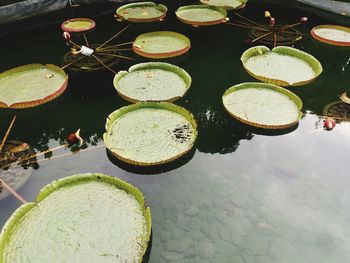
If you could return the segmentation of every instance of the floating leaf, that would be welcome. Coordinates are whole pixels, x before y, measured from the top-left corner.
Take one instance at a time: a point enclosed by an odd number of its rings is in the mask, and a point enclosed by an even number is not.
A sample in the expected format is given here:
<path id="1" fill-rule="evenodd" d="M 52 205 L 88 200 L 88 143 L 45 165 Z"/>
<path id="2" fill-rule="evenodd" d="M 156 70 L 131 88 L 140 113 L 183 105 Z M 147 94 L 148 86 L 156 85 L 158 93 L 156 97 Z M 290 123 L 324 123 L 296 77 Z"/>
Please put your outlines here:
<path id="1" fill-rule="evenodd" d="M 219 7 L 224 8 L 227 10 L 236 9 L 240 9 L 245 7 L 248 0 L 200 0 L 201 3 L 211 6 Z"/>
<path id="2" fill-rule="evenodd" d="M 350 28 L 348 27 L 341 26 L 335 25 L 321 25 L 314 27 L 311 31 L 311 35 L 317 40 L 321 42 L 333 45 L 340 46 L 350 46 Z"/>
<path id="3" fill-rule="evenodd" d="M 184 23 L 196 26 L 205 26 L 218 24 L 226 22 L 226 18 L 227 14 L 226 10 L 222 8 L 204 5 L 189 5 L 187 6 L 183 6 L 177 9 L 176 14 L 177 18 Z"/>
<path id="4" fill-rule="evenodd" d="M 166 16 L 167 11 L 167 7 L 161 4 L 156 4 L 152 2 L 140 2 L 136 3 L 133 3 L 124 5 L 120 7 L 116 10 L 116 14 L 118 18 L 128 21 L 133 22 L 151 22 L 158 21 L 162 19 Z"/>
<path id="5" fill-rule="evenodd" d="M 257 46 L 249 49 L 244 52 L 241 57 L 241 60 L 245 69 L 251 76 L 264 82 L 270 83 L 281 86 L 298 86 L 307 84 L 313 81 L 322 71 L 322 66 L 316 58 L 307 53 L 291 47 L 281 46 L 275 48 L 271 50 L 265 46 Z"/>
<path id="6" fill-rule="evenodd" d="M 184 96 L 191 84 L 191 77 L 186 71 L 174 65 L 166 63 L 156 62 L 150 62 L 148 63 L 140 63 L 129 68 L 129 71 L 121 71 L 114 77 L 114 85 L 120 96 L 133 103 L 141 101 L 165 101 L 172 102 Z"/>
<path id="7" fill-rule="evenodd" d="M 68 77 L 62 69 L 54 65 L 49 64 L 45 65 L 37 64 L 30 64 L 11 69 L 0 74 L 0 108 L 25 108 L 38 106 L 54 99 L 64 92 L 67 86 L 68 81 Z"/>
<path id="8" fill-rule="evenodd" d="M 185 109 L 172 103 L 162 102 L 158 103 L 154 102 L 142 102 L 120 108 L 108 116 L 106 124 L 106 131 L 103 136 L 106 146 L 114 156 L 123 161 L 128 163 L 146 166 L 157 165 L 166 163 L 176 159 L 190 151 L 194 144 L 197 136 L 197 125 L 192 114 Z"/>
<path id="9" fill-rule="evenodd" d="M 166 58 L 173 57 L 181 55 L 185 53 L 189 50 L 191 45 L 189 39 L 185 36 L 179 33 L 168 31 L 156 31 L 139 35 L 136 39 L 133 44 L 133 51 L 138 54 L 145 57 L 152 58 Z"/>
<path id="10" fill-rule="evenodd" d="M 270 129 L 283 129 L 297 124 L 302 115 L 301 111 L 302 107 L 302 102 L 300 98 L 293 93 L 286 89 L 270 84 L 255 82 L 249 82 L 233 86 L 225 92 L 222 99 L 225 108 L 231 116 L 246 124 L 261 128 Z"/>
<path id="11" fill-rule="evenodd" d="M 38 195 L 34 203 L 28 203 L 18 208 L 6 223 L 0 235 L 0 262 L 4 263 L 51 262 L 133 262 L 141 263 L 144 254 L 145 254 L 150 237 L 151 229 L 151 216 L 150 209 L 145 207 L 143 194 L 135 187 L 119 179 L 101 174 L 93 173 L 75 175 L 53 182 L 42 189 Z"/>
<path id="12" fill-rule="evenodd" d="M 96 24 L 92 19 L 86 18 L 75 18 L 64 21 L 61 25 L 61 29 L 65 32 L 74 33 L 83 33 L 87 31 L 91 30 L 95 28 Z"/>

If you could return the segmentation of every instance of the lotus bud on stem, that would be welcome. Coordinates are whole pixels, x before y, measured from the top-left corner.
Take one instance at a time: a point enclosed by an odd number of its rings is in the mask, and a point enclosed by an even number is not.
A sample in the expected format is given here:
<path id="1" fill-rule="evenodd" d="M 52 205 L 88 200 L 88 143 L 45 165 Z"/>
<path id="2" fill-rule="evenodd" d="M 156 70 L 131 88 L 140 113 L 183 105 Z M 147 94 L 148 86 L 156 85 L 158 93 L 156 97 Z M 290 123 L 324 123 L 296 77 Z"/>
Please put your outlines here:
<path id="1" fill-rule="evenodd" d="M 291 28 L 299 25 L 302 24 L 306 23 L 308 20 L 308 18 L 306 17 L 301 17 L 299 22 L 294 24 L 284 26 L 282 29 Z"/>
<path id="2" fill-rule="evenodd" d="M 331 130 L 336 126 L 336 122 L 333 118 L 329 117 L 327 117 L 324 121 L 324 128 L 327 130 Z"/>
<path id="3" fill-rule="evenodd" d="M 74 133 L 72 133 L 68 135 L 67 140 L 67 141 L 71 143 L 75 143 L 79 142 L 79 148 L 83 143 L 84 142 L 80 135 L 80 129 L 79 129 Z"/>
<path id="4" fill-rule="evenodd" d="M 71 40 L 71 36 L 69 32 L 64 31 L 63 34 L 63 38 L 68 41 Z"/>

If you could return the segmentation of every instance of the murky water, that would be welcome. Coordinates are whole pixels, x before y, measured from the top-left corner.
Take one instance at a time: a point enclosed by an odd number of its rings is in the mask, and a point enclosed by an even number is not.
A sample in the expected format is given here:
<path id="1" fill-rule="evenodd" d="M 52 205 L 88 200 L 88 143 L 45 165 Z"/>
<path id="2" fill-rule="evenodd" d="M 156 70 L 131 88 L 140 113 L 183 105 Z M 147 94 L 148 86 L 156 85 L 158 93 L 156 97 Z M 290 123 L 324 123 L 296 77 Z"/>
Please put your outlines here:
<path id="1" fill-rule="evenodd" d="M 314 114 L 322 115 L 322 110 L 325 105 L 338 99 L 338 94 L 344 91 L 350 91 L 349 49 L 324 45 L 316 42 L 308 35 L 294 46 L 315 55 L 323 65 L 324 71 L 316 81 L 308 85 L 290 89 L 302 98 L 306 115 L 294 129 L 276 133 L 266 132 L 248 127 L 230 118 L 221 104 L 221 97 L 225 90 L 235 84 L 254 80 L 243 70 L 239 57 L 249 46 L 243 42 L 248 37 L 247 31 L 226 25 L 213 28 L 193 28 L 182 25 L 172 17 L 164 23 L 147 27 L 131 27 L 115 42 L 131 41 L 140 33 L 156 30 L 173 30 L 187 35 L 192 40 L 192 50 L 186 55 L 170 61 L 186 70 L 192 76 L 193 84 L 186 96 L 175 103 L 188 108 L 195 116 L 199 126 L 199 134 L 195 151 L 185 158 L 165 168 L 166 172 L 151 175 L 139 174 L 153 172 L 122 165 L 109 159 L 104 146 L 93 148 L 103 144 L 102 137 L 106 117 L 111 112 L 128 103 L 119 98 L 112 84 L 113 74 L 106 72 L 91 74 L 71 74 L 69 89 L 63 97 L 52 103 L 36 109 L 20 111 L 14 128 L 10 135 L 11 139 L 26 141 L 38 151 L 63 144 L 68 134 L 80 128 L 85 139 L 84 151 L 72 155 L 54 158 L 69 153 L 71 149 L 61 149 L 53 152 L 51 160 L 39 157 L 39 167 L 19 192 L 28 200 L 33 200 L 40 189 L 53 180 L 78 173 L 99 172 L 119 177 L 139 187 L 143 192 L 152 211 L 153 223 L 153 236 L 149 263 L 173 262 L 200 263 L 305 262 L 350 262 L 350 179 L 348 169 L 350 142 L 350 124 L 342 122 L 333 131 L 323 131 L 322 120 Z M 37 29 L 0 40 L 1 55 L 0 66 L 1 71 L 20 65 L 34 62 L 59 64 L 67 48 L 62 40 L 59 25 L 43 26 Z M 124 26 L 115 22 L 110 14 L 96 19 L 98 28 L 88 36 L 91 41 L 103 41 Z M 279 23 L 293 23 L 307 12 L 273 6 L 270 10 Z M 0 201 L 0 225 L 2 226 L 11 214 L 20 204 L 12 196 Z M 252 18 L 260 19 L 266 6 L 251 4 L 244 12 Z M 3 135 L 14 113 L 10 111 L 0 110 L 1 131 Z M 299 28 L 306 34 L 316 24 L 332 22 L 309 15 L 310 23 Z M 131 62 L 122 62 L 118 68 L 124 70 L 131 66 Z M 146 60 L 126 52 L 140 61 Z"/>

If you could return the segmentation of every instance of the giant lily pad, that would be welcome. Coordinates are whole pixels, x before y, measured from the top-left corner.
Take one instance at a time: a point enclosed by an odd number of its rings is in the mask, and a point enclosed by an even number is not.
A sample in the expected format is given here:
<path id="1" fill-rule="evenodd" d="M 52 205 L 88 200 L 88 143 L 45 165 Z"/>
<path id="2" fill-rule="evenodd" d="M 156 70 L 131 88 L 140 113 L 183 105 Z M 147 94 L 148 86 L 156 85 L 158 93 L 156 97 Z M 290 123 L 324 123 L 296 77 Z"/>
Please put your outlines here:
<path id="1" fill-rule="evenodd" d="M 224 8 L 227 10 L 244 8 L 248 0 L 200 0 L 201 3 L 211 6 L 219 7 Z"/>
<path id="2" fill-rule="evenodd" d="M 225 9 L 219 7 L 215 7 L 204 5 L 191 5 L 187 6 L 184 6 L 177 9 L 176 14 L 177 18 L 184 23 L 196 26 L 202 26 L 213 25 L 223 23 L 227 21 L 227 16 L 226 18 L 227 13 Z"/>
<path id="3" fill-rule="evenodd" d="M 134 52 L 142 56 L 150 58 L 166 58 L 178 56 L 183 54 L 187 52 L 190 48 L 190 40 L 185 36 L 179 33 L 168 31 L 156 31 L 139 35 L 134 42 L 132 47 Z"/>
<path id="4" fill-rule="evenodd" d="M 62 69 L 54 65 L 49 64 L 45 65 L 37 64 L 30 64 L 11 69 L 0 74 L 0 108 L 25 108 L 38 106 L 54 99 L 64 92 L 67 86 L 68 81 L 68 77 Z"/>
<path id="5" fill-rule="evenodd" d="M 114 85 L 120 96 L 131 102 L 146 101 L 174 101 L 183 96 L 187 91 L 191 84 L 191 77 L 186 71 L 174 65 L 166 63 L 156 62 L 151 62 L 147 63 L 140 63 L 129 68 L 129 72 L 123 71 L 118 72 L 114 79 Z"/>
<path id="6" fill-rule="evenodd" d="M 270 84 L 255 82 L 249 82 L 233 86 L 225 92 L 222 99 L 225 108 L 231 116 L 242 122 L 256 127 L 268 129 L 283 129 L 297 124 L 302 115 L 301 111 L 302 107 L 302 102 L 300 98 L 293 93 L 286 89 Z"/>
<path id="7" fill-rule="evenodd" d="M 145 207 L 143 194 L 135 187 L 119 179 L 101 174 L 79 174 L 56 181 L 43 188 L 38 195 L 35 202 L 26 204 L 17 209 L 4 226 L 0 235 L 0 263 L 55 262 L 117 262 L 121 263 L 130 262 L 140 263 L 147 248 L 151 230 L 151 218 L 150 209 Z"/>
<path id="8" fill-rule="evenodd" d="M 139 2 L 137 3 L 133 3 L 124 5 L 120 7 L 116 10 L 116 14 L 120 19 L 132 22 L 151 22 L 158 21 L 162 19 L 166 16 L 167 11 L 167 7 L 161 4 L 156 4 L 152 2 Z"/>
<path id="9" fill-rule="evenodd" d="M 241 60 L 245 69 L 250 75 L 259 80 L 281 86 L 298 86 L 307 84 L 313 81 L 322 71 L 322 66 L 316 58 L 307 53 L 291 47 L 281 46 L 275 48 L 271 50 L 265 46 L 256 46 L 245 51 L 241 57 Z"/>
<path id="10" fill-rule="evenodd" d="M 61 24 L 61 28 L 64 32 L 65 31 L 72 33 L 84 33 L 95 28 L 96 24 L 92 19 L 86 18 L 74 18 L 65 21 Z"/>
<path id="11" fill-rule="evenodd" d="M 157 165 L 166 163 L 176 159 L 191 150 L 195 142 L 197 135 L 197 125 L 192 114 L 182 107 L 166 102 L 142 102 L 120 108 L 109 115 L 106 124 L 106 131 L 103 136 L 105 144 L 113 155 L 124 162 L 145 166 Z"/>
<path id="12" fill-rule="evenodd" d="M 325 43 L 340 46 L 350 46 L 350 28 L 348 27 L 341 26 L 335 25 L 321 25 L 314 27 L 311 31 L 311 35 L 317 40 Z"/>

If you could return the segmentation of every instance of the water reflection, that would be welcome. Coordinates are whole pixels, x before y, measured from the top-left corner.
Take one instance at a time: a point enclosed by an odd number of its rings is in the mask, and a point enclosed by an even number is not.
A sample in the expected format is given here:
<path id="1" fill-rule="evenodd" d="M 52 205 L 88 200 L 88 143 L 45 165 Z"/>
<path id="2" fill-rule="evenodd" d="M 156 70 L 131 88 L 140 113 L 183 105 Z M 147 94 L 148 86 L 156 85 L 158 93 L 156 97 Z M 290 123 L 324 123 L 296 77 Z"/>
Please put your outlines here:
<path id="1" fill-rule="evenodd" d="M 177 159 L 168 163 L 159 165 L 149 166 L 140 166 L 127 163 L 122 161 L 118 159 L 107 149 L 106 150 L 107 155 L 109 160 L 115 165 L 124 170 L 135 174 L 146 174 L 144 175 L 158 174 L 168 172 L 176 169 L 184 165 L 190 161 L 193 157 L 196 151 L 196 147 L 194 146 L 189 152 Z"/>

